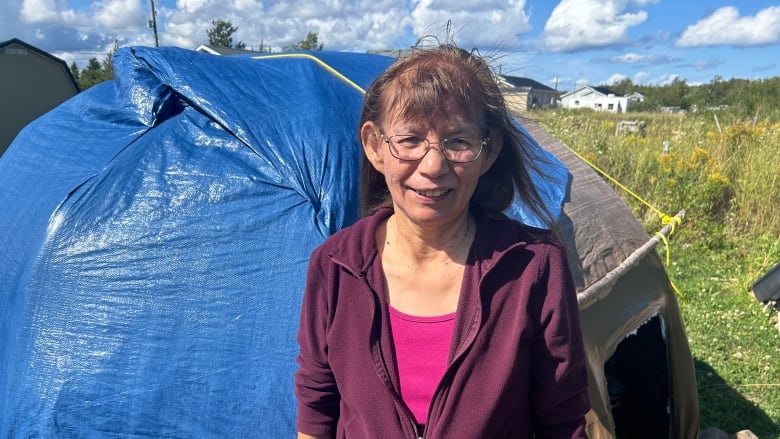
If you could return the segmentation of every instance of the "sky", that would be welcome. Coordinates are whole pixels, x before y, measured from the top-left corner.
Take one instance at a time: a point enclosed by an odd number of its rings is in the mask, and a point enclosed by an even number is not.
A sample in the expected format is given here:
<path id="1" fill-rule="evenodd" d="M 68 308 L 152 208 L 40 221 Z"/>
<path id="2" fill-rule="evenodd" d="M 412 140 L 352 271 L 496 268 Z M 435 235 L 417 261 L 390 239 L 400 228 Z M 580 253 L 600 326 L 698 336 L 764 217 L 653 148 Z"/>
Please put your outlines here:
<path id="1" fill-rule="evenodd" d="M 402 49 L 412 47 L 422 36 L 433 35 L 445 40 L 449 34 L 460 47 L 473 48 L 490 57 L 496 70 L 503 74 L 530 78 L 564 92 L 586 85 L 609 85 L 626 78 L 643 85 L 664 85 L 677 78 L 691 85 L 710 83 L 716 78 L 759 79 L 780 76 L 780 0 L 499 0 L 170 0 L 0 0 L 0 41 L 16 38 L 83 68 L 92 56 L 101 61 L 117 41 L 118 46 L 155 46 L 153 30 L 149 28 L 152 1 L 155 5 L 159 45 L 193 49 L 208 42 L 207 32 L 215 19 L 227 20 L 239 29 L 232 36 L 250 48 L 269 47 L 276 52 L 305 38 L 308 32 L 315 32 L 326 50 L 364 52 L 370 50 Z"/>

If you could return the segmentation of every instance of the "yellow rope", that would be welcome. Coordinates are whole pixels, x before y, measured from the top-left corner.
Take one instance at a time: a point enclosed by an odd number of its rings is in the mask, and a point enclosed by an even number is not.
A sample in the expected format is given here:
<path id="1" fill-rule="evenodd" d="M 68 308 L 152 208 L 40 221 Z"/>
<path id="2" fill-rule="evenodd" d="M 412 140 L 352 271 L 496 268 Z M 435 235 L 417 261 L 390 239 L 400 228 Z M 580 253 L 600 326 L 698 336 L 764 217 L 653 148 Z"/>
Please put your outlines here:
<path id="1" fill-rule="evenodd" d="M 653 211 L 660 217 L 661 223 L 665 226 L 669 224 L 670 228 L 668 236 L 671 236 L 675 231 L 677 226 L 681 224 L 682 218 L 675 216 L 671 216 L 665 213 L 645 200 L 640 196 L 608 174 L 603 170 L 573 149 L 565 145 L 563 145 L 579 158 L 593 169 L 630 195 Z M 656 236 L 660 238 L 664 245 L 665 253 L 665 265 L 669 268 L 670 262 L 670 244 L 667 236 L 660 232 L 656 232 Z M 669 277 L 670 284 L 676 295 L 683 305 L 686 303 L 685 297 Z"/>
<path id="2" fill-rule="evenodd" d="M 300 58 L 312 60 L 322 67 L 327 71 L 356 89 L 362 94 L 365 94 L 365 90 L 335 69 L 320 59 L 310 54 L 302 53 L 291 53 L 289 54 L 284 54 L 264 55 L 253 57 L 253 59 L 269 59 L 292 58 Z"/>
<path id="3" fill-rule="evenodd" d="M 666 264 L 667 268 L 670 264 L 670 246 L 669 242 L 668 237 L 663 234 L 659 232 L 656 232 L 655 236 L 658 236 L 662 241 L 664 243 Z M 672 288 L 682 305 L 686 304 L 686 298 L 676 286 L 669 276 L 669 281 Z M 673 234 L 674 223 L 679 223 L 680 219 L 677 217 L 673 217 L 676 221 L 673 222 L 672 226 L 672 230 L 670 230 L 670 236 L 672 232 Z"/>

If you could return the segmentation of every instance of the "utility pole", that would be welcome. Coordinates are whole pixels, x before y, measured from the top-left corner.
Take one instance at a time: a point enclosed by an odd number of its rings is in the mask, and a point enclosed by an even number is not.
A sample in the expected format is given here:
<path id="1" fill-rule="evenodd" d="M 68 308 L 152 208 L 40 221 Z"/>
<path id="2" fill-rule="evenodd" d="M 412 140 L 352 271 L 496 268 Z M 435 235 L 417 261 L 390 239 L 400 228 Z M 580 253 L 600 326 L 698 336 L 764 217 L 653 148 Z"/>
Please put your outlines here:
<path id="1" fill-rule="evenodd" d="M 153 29 L 154 35 L 155 47 L 159 47 L 158 36 L 157 28 L 156 13 L 154 2 L 154 0 L 150 0 L 151 8 L 152 13 L 151 18 L 148 22 L 147 26 Z"/>

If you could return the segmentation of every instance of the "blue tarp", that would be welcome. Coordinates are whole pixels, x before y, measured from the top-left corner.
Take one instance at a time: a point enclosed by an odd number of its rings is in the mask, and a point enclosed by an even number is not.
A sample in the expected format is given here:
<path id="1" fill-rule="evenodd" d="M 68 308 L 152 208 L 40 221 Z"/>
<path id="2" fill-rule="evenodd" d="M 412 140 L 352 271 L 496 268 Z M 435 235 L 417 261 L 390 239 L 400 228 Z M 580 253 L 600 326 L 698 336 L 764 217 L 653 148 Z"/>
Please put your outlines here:
<path id="1" fill-rule="evenodd" d="M 295 404 L 292 381 L 295 365 L 298 314 L 309 252 L 330 234 L 356 220 L 360 149 L 356 130 L 363 90 L 393 60 L 378 55 L 330 52 L 222 57 L 180 49 L 121 48 L 114 59 L 115 79 L 88 89 L 25 127 L 0 160 L 0 437 L 294 437 Z M 557 215 L 567 191 L 568 172 L 552 155 L 536 147 L 553 179 L 538 184 Z M 518 203 L 509 213 L 534 224 Z"/>

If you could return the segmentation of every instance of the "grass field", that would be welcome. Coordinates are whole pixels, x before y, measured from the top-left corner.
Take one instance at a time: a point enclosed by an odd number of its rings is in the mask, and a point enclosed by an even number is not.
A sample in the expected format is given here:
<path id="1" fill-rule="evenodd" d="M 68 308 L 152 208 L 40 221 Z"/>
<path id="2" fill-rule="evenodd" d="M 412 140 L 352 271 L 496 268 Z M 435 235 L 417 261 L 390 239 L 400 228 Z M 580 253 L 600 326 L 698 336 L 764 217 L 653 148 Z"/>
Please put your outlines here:
<path id="1" fill-rule="evenodd" d="M 753 282 L 780 261 L 780 122 L 768 120 L 738 120 L 727 112 L 689 115 L 649 114 L 616 114 L 556 110 L 528 114 L 557 138 L 656 208 L 670 216 L 685 208 L 687 217 L 672 238 L 668 274 L 683 295 L 682 310 L 696 368 L 702 428 L 716 427 L 730 434 L 748 428 L 762 439 L 780 439 L 780 331 L 776 330 L 777 313 L 755 299 L 751 291 Z M 659 217 L 643 203 L 613 184 L 650 233 L 660 229 Z M 615 133 L 619 120 L 639 120 L 646 124 L 644 134 Z"/>

